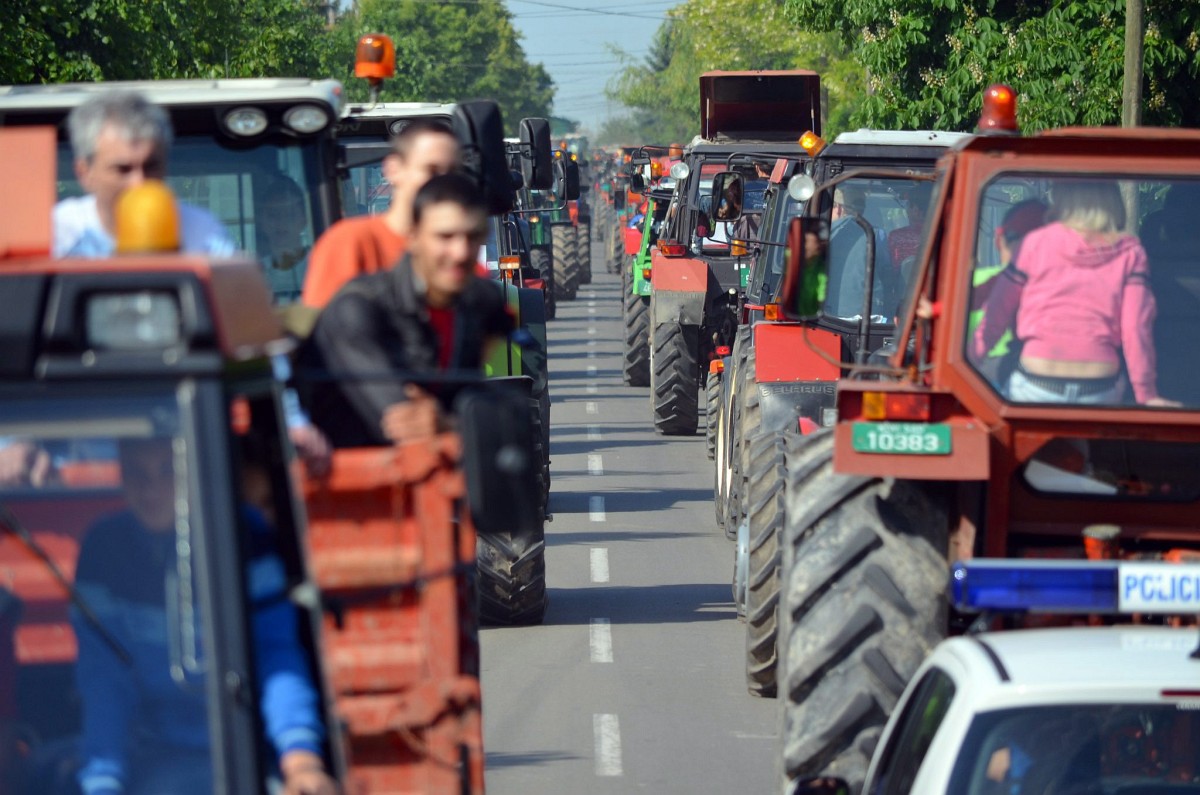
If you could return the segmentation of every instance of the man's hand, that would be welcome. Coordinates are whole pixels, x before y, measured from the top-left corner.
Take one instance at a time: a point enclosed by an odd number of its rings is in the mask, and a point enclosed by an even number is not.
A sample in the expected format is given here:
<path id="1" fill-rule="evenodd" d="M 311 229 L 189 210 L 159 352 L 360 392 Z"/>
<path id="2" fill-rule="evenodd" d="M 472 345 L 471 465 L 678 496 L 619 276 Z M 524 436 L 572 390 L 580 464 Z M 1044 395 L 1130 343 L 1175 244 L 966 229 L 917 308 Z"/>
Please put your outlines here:
<path id="1" fill-rule="evenodd" d="M 404 402 L 391 405 L 385 411 L 382 421 L 382 427 L 385 437 L 398 444 L 434 436 L 441 426 L 441 409 L 436 400 L 429 393 L 414 385 L 409 385 L 404 389 L 408 399 Z"/>
<path id="2" fill-rule="evenodd" d="M 331 468 L 331 446 L 324 434 L 312 424 L 308 424 L 288 428 L 289 437 L 300 458 L 304 463 L 309 476 L 318 478 L 326 476 Z"/>
<path id="3" fill-rule="evenodd" d="M 325 771 L 322 759 L 311 751 L 295 750 L 286 753 L 280 761 L 280 768 L 284 778 L 284 795 L 337 795 L 340 791 L 336 783 Z"/>
<path id="4" fill-rule="evenodd" d="M 28 486 L 41 487 L 51 480 L 54 473 L 51 459 L 48 452 L 32 441 L 16 441 L 0 450 L 0 486 Z"/>

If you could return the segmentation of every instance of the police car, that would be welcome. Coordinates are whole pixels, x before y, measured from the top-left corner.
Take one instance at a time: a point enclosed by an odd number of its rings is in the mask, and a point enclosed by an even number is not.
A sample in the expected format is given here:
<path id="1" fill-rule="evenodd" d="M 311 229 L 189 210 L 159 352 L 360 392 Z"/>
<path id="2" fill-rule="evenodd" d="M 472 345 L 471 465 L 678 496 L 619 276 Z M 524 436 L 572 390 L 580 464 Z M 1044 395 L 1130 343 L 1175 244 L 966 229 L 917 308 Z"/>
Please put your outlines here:
<path id="1" fill-rule="evenodd" d="M 1200 629 L 1126 625 L 986 632 L 948 639 L 936 648 L 908 685 L 880 739 L 862 791 L 870 795 L 1162 795 L 1200 791 Z M 957 609 L 989 615 L 1000 613 L 1200 613 L 1200 566 L 1153 563 L 982 560 L 954 566 L 952 584 Z"/>

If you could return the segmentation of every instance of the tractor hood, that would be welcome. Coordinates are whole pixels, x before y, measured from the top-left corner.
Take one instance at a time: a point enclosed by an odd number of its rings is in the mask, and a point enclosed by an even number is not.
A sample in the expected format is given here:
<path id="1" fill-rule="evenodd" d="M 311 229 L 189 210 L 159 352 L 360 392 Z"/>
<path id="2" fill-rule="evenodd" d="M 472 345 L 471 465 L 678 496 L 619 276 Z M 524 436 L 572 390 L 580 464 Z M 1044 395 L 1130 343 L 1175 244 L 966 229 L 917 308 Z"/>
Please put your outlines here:
<path id="1" fill-rule="evenodd" d="M 715 71 L 704 73 L 700 78 L 700 106 L 701 136 L 707 140 L 725 139 L 729 140 L 796 141 L 808 129 L 820 135 L 821 110 L 820 103 L 820 78 L 817 73 L 805 70 L 784 71 Z"/>

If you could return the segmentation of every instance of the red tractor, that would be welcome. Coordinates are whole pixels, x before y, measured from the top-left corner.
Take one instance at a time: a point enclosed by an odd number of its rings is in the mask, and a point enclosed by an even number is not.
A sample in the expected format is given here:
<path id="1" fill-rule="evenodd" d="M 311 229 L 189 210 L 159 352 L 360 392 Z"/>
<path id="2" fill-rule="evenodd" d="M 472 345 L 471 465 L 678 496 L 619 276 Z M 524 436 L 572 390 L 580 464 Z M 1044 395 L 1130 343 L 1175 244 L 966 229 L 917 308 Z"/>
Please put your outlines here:
<path id="1" fill-rule="evenodd" d="M 834 425 L 807 436 L 788 432 L 779 477 L 783 478 L 778 683 L 784 782 L 837 775 L 859 786 L 882 725 L 921 660 L 940 639 L 964 626 L 946 602 L 950 561 L 975 557 L 1065 559 L 1108 556 L 1119 561 L 1195 559 L 1200 549 L 1200 413 L 1200 378 L 1189 354 L 1200 329 L 1196 224 L 1188 220 L 1200 174 L 1200 132 L 1189 130 L 1060 129 L 1026 137 L 1016 135 L 1015 93 L 1000 85 L 986 94 L 981 133 L 954 145 L 938 162 L 932 203 L 891 354 L 880 361 L 841 361 Z M 831 193 L 848 180 L 891 176 L 884 170 L 843 172 L 819 187 L 809 214 L 792 221 L 780 306 L 784 316 L 808 322 L 827 314 L 833 296 L 829 266 Z M 1016 210 L 1040 206 L 1044 216 L 1018 241 L 1004 237 Z"/>

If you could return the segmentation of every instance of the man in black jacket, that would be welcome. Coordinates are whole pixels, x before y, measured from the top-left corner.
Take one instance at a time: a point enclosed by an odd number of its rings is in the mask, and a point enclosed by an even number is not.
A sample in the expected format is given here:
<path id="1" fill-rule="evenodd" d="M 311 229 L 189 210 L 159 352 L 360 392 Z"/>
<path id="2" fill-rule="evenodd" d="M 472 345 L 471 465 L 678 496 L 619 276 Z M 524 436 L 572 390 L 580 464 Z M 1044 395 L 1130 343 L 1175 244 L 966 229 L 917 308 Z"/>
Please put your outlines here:
<path id="1" fill-rule="evenodd" d="M 438 374 L 480 373 L 486 339 L 511 332 L 513 321 L 498 283 L 476 276 L 477 254 L 487 235 L 486 207 L 476 185 L 463 175 L 453 173 L 432 178 L 415 196 L 409 251 L 394 269 L 357 278 L 342 288 L 322 312 L 300 356 L 300 370 L 316 378 L 309 392 L 311 417 L 337 447 L 369 446 L 405 441 L 434 434 L 443 423 L 442 407 L 431 393 L 413 383 L 436 381 Z"/>

